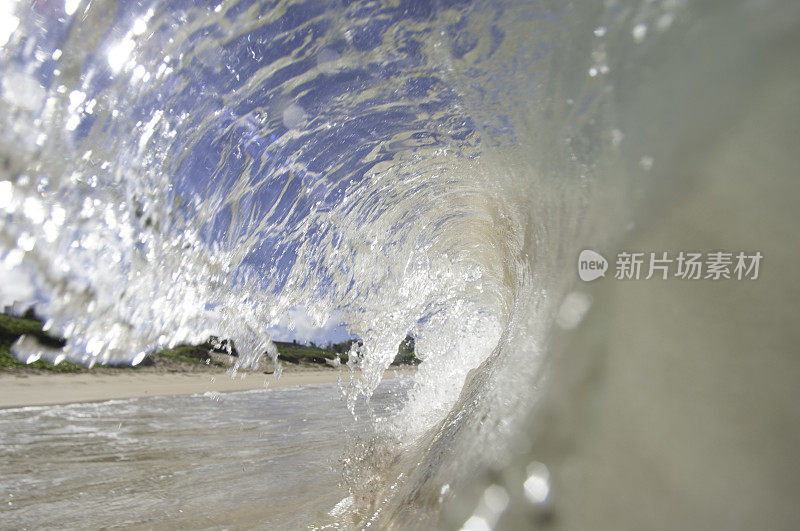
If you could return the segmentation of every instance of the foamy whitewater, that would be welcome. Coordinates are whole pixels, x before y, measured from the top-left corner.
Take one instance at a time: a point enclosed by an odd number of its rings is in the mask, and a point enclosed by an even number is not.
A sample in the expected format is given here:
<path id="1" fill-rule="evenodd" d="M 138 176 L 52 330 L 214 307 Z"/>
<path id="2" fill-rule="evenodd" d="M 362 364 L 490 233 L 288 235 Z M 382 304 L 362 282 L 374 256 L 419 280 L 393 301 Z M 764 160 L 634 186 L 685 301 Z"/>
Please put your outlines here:
<path id="1" fill-rule="evenodd" d="M 575 256 L 582 248 L 612 249 L 693 190 L 687 161 L 721 137 L 779 63 L 798 35 L 798 6 L 779 1 L 693 2 L 687 0 L 578 2 L 446 1 L 125 1 L 82 0 L 21 2 L 4 0 L 0 4 L 0 268 L 3 302 L 36 303 L 49 331 L 68 340 L 63 353 L 27 341 L 15 347 L 16 357 L 91 364 L 138 363 L 153 349 L 217 337 L 233 339 L 241 356 L 234 372 L 254 369 L 277 352 L 267 331 L 299 307 L 320 326 L 333 319 L 363 341 L 350 355 L 351 377 L 341 386 L 351 412 L 370 399 L 407 333 L 414 335 L 421 366 L 389 415 L 372 415 L 372 433 L 342 445 L 345 497 L 321 521 L 312 513 L 303 525 L 388 528 L 493 527 L 507 507 L 532 525 L 549 525 L 550 461 L 520 444 L 537 420 L 553 364 L 553 335 L 578 326 L 593 297 L 576 289 Z M 510 494 L 508 485 L 524 483 L 526 497 Z M 570 366 L 559 374 L 584 374 Z"/>

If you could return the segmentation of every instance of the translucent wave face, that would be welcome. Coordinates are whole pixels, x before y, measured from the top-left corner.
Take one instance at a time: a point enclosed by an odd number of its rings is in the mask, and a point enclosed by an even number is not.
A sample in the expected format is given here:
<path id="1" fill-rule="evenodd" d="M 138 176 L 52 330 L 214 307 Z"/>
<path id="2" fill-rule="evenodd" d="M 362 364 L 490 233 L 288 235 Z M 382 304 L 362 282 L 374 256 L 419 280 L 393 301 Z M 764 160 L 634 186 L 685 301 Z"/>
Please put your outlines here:
<path id="1" fill-rule="evenodd" d="M 66 359 L 87 363 L 137 363 L 152 348 L 216 336 L 232 338 L 243 355 L 240 367 L 256 366 L 264 354 L 276 355 L 266 330 L 291 309 L 301 305 L 320 324 L 335 313 L 364 344 L 351 357 L 361 370 L 348 386 L 351 400 L 371 394 L 408 331 L 419 335 L 419 356 L 426 358 L 417 404 L 436 403 L 437 419 L 454 399 L 467 373 L 489 355 L 505 324 L 516 284 L 520 219 L 512 202 L 502 199 L 504 182 L 481 162 L 481 130 L 509 119 L 502 113 L 476 125 L 452 72 L 451 57 L 477 53 L 475 74 L 489 47 L 501 42 L 490 33 L 465 43 L 459 39 L 475 15 L 458 6 L 435 9 L 425 2 L 394 6 L 355 2 L 345 6 L 241 1 L 209 6 L 184 2 L 118 6 L 114 3 L 5 3 L 2 7 L 15 25 L 0 51 L 3 75 L 0 199 L 3 273 L 10 281 L 2 291 L 4 302 L 36 303 L 50 330 L 67 338 Z M 17 346 L 19 357 L 64 358 L 31 342 Z"/>

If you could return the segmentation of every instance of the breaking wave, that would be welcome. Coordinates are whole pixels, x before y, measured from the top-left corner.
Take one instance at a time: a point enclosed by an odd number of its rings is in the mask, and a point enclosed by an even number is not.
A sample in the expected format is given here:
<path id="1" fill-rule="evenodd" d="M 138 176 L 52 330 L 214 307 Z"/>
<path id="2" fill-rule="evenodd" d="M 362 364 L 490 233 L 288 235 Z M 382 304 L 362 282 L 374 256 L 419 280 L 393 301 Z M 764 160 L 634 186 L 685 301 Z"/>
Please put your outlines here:
<path id="1" fill-rule="evenodd" d="M 241 355 L 237 370 L 251 369 L 276 352 L 267 330 L 294 308 L 301 307 L 320 325 L 333 317 L 362 341 L 349 356 L 353 372 L 346 390 L 350 403 L 371 395 L 407 333 L 414 335 L 420 366 L 404 404 L 384 421 L 375 439 L 356 443 L 344 466 L 353 497 L 343 504 L 353 524 L 433 521 L 444 490 L 429 487 L 431 476 L 461 478 L 471 470 L 502 460 L 520 421 L 538 399 L 549 332 L 575 276 L 574 259 L 584 243 L 599 246 L 622 235 L 639 217 L 637 203 L 654 185 L 653 168 L 669 158 L 674 123 L 654 132 L 650 126 L 672 112 L 658 107 L 664 97 L 647 92 L 651 66 L 671 73 L 672 51 L 698 28 L 712 27 L 721 13 L 680 1 L 567 3 L 492 1 L 303 2 L 244 0 L 220 2 L 6 1 L 0 4 L 0 59 L 3 97 L 0 101 L 0 258 L 4 299 L 36 303 L 48 329 L 67 338 L 66 358 L 86 364 L 136 362 L 152 349 L 219 336 L 233 339 Z M 17 356 L 54 358 L 55 354 L 35 344 L 19 345 Z"/>

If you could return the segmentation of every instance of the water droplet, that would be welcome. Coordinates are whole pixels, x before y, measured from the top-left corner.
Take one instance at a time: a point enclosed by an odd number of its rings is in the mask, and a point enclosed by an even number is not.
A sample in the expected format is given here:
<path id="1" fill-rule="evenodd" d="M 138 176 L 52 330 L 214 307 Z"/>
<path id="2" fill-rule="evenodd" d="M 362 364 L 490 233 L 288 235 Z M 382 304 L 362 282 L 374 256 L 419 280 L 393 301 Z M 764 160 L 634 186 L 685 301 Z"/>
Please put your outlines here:
<path id="1" fill-rule="evenodd" d="M 130 38 L 125 38 L 111 47 L 108 51 L 107 58 L 109 65 L 115 73 L 118 73 L 123 67 L 128 60 L 135 46 L 134 42 Z"/>
<path id="2" fill-rule="evenodd" d="M 640 23 L 635 26 L 632 31 L 632 36 L 636 42 L 642 42 L 645 38 L 647 34 L 647 28 L 646 24 Z"/>
<path id="3" fill-rule="evenodd" d="M 491 530 L 497 522 L 500 516 L 507 508 L 510 500 L 508 494 L 504 488 L 498 485 L 494 484 L 486 489 L 472 516 L 462 525 L 462 530 L 476 531 L 479 530 Z"/>
<path id="4" fill-rule="evenodd" d="M 28 252 L 33 250 L 35 246 L 36 242 L 36 238 L 28 233 L 22 233 L 17 240 L 17 246 L 24 251 Z"/>
<path id="5" fill-rule="evenodd" d="M 322 73 L 329 74 L 333 74 L 338 70 L 339 64 L 338 64 L 341 57 L 339 53 L 329 48 L 323 48 L 317 56 L 317 66 Z"/>
<path id="6" fill-rule="evenodd" d="M 559 310 L 556 320 L 559 327 L 567 330 L 576 328 L 581 322 L 590 308 L 593 300 L 589 294 L 577 291 L 573 291 L 566 296 Z"/>
<path id="7" fill-rule="evenodd" d="M 64 9 L 65 13 L 69 16 L 74 14 L 78 8 L 81 0 L 65 0 L 64 5 Z"/>
<path id="8" fill-rule="evenodd" d="M 75 90 L 69 93 L 69 108 L 70 112 L 75 112 L 76 109 L 85 101 L 86 95 L 83 91 Z"/>
<path id="9" fill-rule="evenodd" d="M 534 461 L 528 465 L 526 471 L 528 476 L 523 485 L 526 498 L 532 503 L 536 504 L 540 504 L 546 501 L 549 495 L 550 489 L 550 473 L 546 465 L 538 461 Z"/>
<path id="10" fill-rule="evenodd" d="M 147 20 L 143 17 L 135 21 L 131 31 L 135 35 L 140 35 L 144 33 L 147 29 Z"/>
<path id="11" fill-rule="evenodd" d="M 666 13 L 661 16 L 656 23 L 656 27 L 661 31 L 666 31 L 671 26 L 674 21 L 674 15 L 671 13 Z"/>
<path id="12" fill-rule="evenodd" d="M 26 217 L 35 224 L 41 224 L 45 218 L 45 212 L 42 203 L 34 197 L 27 197 L 23 203 L 23 212 Z"/>
<path id="13" fill-rule="evenodd" d="M 65 129 L 69 131 L 74 131 L 79 126 L 80 122 L 80 116 L 76 114 L 72 114 L 65 125 Z"/>
<path id="14" fill-rule="evenodd" d="M 286 108 L 283 112 L 283 124 L 290 129 L 294 129 L 302 127 L 306 123 L 307 116 L 304 110 L 300 105 L 293 103 Z"/>

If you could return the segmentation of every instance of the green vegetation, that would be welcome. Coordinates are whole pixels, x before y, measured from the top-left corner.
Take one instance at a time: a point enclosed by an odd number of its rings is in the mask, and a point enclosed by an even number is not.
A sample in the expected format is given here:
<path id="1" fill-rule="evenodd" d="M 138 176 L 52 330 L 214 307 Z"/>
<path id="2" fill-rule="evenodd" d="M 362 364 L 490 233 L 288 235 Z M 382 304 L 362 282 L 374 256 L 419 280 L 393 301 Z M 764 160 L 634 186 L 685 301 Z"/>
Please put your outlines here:
<path id="1" fill-rule="evenodd" d="M 330 349 L 318 347 L 312 343 L 308 346 L 295 343 L 275 342 L 277 348 L 279 353 L 278 358 L 281 361 L 297 365 L 313 365 L 326 364 L 326 360 L 332 360 L 336 359 L 338 353 Z M 340 356 L 341 363 L 346 363 L 347 359 L 347 353 Z"/>
<path id="2" fill-rule="evenodd" d="M 66 342 L 62 339 L 53 337 L 42 330 L 43 323 L 31 314 L 21 317 L 0 314 L 0 370 L 12 370 L 33 369 L 56 372 L 75 372 L 92 370 L 81 365 L 65 362 L 54 365 L 47 361 L 38 361 L 28 364 L 17 360 L 10 351 L 11 346 L 22 335 L 32 336 L 44 346 L 55 349 L 62 348 Z M 232 342 L 212 337 L 205 343 L 198 345 L 180 345 L 159 351 L 146 357 L 140 366 L 157 365 L 159 359 L 169 358 L 184 363 L 223 367 L 227 365 L 213 355 L 218 354 L 238 355 Z M 279 360 L 290 364 L 307 367 L 326 366 L 338 357 L 341 363 L 348 362 L 348 353 L 357 340 L 349 340 L 336 344 L 329 344 L 327 348 L 320 347 L 314 344 L 304 345 L 296 343 L 275 342 L 279 353 Z M 409 336 L 400 345 L 393 365 L 420 363 L 414 353 L 414 339 Z"/>
<path id="3" fill-rule="evenodd" d="M 418 365 L 421 361 L 415 356 L 415 339 L 411 336 L 407 336 L 400 344 L 398 348 L 398 353 L 392 365 Z"/>
<path id="4" fill-rule="evenodd" d="M 357 339 L 351 339 L 340 343 L 330 344 L 325 348 L 320 347 L 311 342 L 308 346 L 296 343 L 275 342 L 279 353 L 279 360 L 295 364 L 324 364 L 326 359 L 332 360 L 338 357 L 342 363 L 346 363 L 348 359 L 348 354 L 353 345 L 357 343 Z M 421 362 L 415 355 L 415 344 L 413 336 L 408 336 L 399 344 L 398 353 L 392 365 L 415 365 Z"/>
<path id="5" fill-rule="evenodd" d="M 225 367 L 225 364 L 213 358 L 210 353 L 210 349 L 205 345 L 179 345 L 172 348 L 164 349 L 153 354 L 153 357 L 163 356 L 189 363 L 202 364 L 206 364 L 219 367 Z"/>
<path id="6" fill-rule="evenodd" d="M 54 348 L 63 347 L 64 341 L 46 334 L 42 329 L 43 322 L 33 319 L 16 317 L 0 314 L 0 370 L 36 369 L 57 372 L 75 372 L 88 369 L 82 366 L 66 362 L 55 365 L 49 362 L 40 360 L 29 364 L 17 360 L 10 351 L 11 346 L 21 335 L 29 335 L 35 337 L 42 345 Z"/>
<path id="7" fill-rule="evenodd" d="M 48 347 L 59 348 L 63 347 L 65 341 L 61 339 L 52 337 L 42 330 L 43 324 L 41 321 L 34 318 L 22 317 L 15 317 L 3 314 L 0 314 L 0 336 L 3 340 L 14 341 L 23 334 L 34 336 L 39 342 Z"/>

